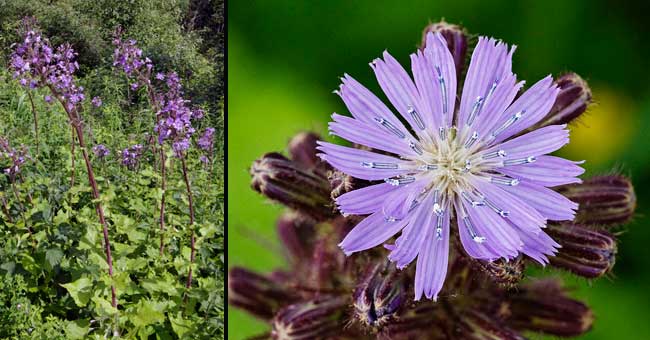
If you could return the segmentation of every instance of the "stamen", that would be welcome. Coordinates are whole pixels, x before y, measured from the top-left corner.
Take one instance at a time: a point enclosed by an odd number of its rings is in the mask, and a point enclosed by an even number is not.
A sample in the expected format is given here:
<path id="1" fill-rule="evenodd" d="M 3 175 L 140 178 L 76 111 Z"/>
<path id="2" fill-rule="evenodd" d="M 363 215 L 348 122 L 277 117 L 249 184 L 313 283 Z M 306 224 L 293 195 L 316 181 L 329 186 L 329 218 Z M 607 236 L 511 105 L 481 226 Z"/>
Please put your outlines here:
<path id="1" fill-rule="evenodd" d="M 512 116 L 500 127 L 496 130 L 491 133 L 491 137 L 493 138 L 511 126 L 516 122 L 525 114 L 525 110 L 516 113 Z"/>
<path id="2" fill-rule="evenodd" d="M 420 129 L 420 130 L 424 130 L 425 129 L 425 125 L 421 117 L 417 111 L 411 106 L 408 107 L 408 112 L 412 117 L 417 125 Z"/>
<path id="3" fill-rule="evenodd" d="M 534 156 L 528 156 L 530 157 L 518 159 L 508 160 L 503 161 L 503 165 L 505 166 L 520 165 L 532 163 L 536 161 L 536 157 Z"/>
<path id="4" fill-rule="evenodd" d="M 484 202 L 480 201 L 473 200 L 473 199 L 468 193 L 463 191 L 462 193 L 461 191 L 461 196 L 466 200 L 472 205 L 472 207 L 484 206 L 485 204 Z"/>
<path id="5" fill-rule="evenodd" d="M 484 159 L 490 159 L 498 157 L 500 157 L 502 158 L 507 156 L 507 154 L 505 150 L 499 150 L 489 153 L 485 154 L 481 157 Z"/>
<path id="6" fill-rule="evenodd" d="M 482 243 L 486 240 L 485 237 L 479 236 L 476 234 L 474 230 L 471 222 L 468 216 L 466 216 L 462 218 L 469 233 L 473 240 L 477 243 Z"/>
<path id="7" fill-rule="evenodd" d="M 387 178 L 386 177 L 385 182 L 390 184 L 394 186 L 404 185 L 412 183 L 416 180 L 416 178 L 412 176 L 403 176 L 405 177 L 393 178 Z"/>
<path id="8" fill-rule="evenodd" d="M 464 173 L 466 173 L 470 171 L 471 167 L 471 162 L 470 160 L 466 160 L 465 163 L 465 165 L 462 171 Z"/>
<path id="9" fill-rule="evenodd" d="M 390 132 L 394 134 L 401 139 L 403 139 L 407 136 L 396 127 L 384 118 L 375 117 L 374 120 L 389 131 Z"/>
<path id="10" fill-rule="evenodd" d="M 471 126 L 475 118 L 478 114 L 484 99 L 480 96 L 478 96 L 476 101 L 473 106 L 472 110 L 468 118 L 467 123 L 468 126 Z"/>
<path id="11" fill-rule="evenodd" d="M 497 184 L 509 186 L 515 186 L 519 184 L 519 180 L 505 177 L 491 177 L 491 182 Z"/>
<path id="12" fill-rule="evenodd" d="M 394 163 L 390 163 L 372 162 L 362 162 L 361 164 L 363 167 L 377 169 L 398 169 L 398 164 Z"/>
<path id="13" fill-rule="evenodd" d="M 483 200 L 488 207 L 489 207 L 498 214 L 502 217 L 504 217 L 504 218 L 509 216 L 509 212 L 501 209 L 498 207 L 492 202 L 486 198 L 483 198 Z"/>
<path id="14" fill-rule="evenodd" d="M 443 142 L 446 138 L 446 129 L 442 127 L 440 127 L 439 130 L 440 137 Z"/>
<path id="15" fill-rule="evenodd" d="M 478 132 L 475 131 L 470 138 L 470 139 L 467 140 L 464 146 L 466 147 L 464 148 L 470 148 L 478 138 L 479 137 Z"/>
<path id="16" fill-rule="evenodd" d="M 447 100 L 448 102 L 446 91 L 446 87 L 444 79 L 441 70 L 439 66 L 435 66 L 436 70 L 438 74 L 438 80 L 440 85 L 443 101 L 443 114 L 446 115 L 448 110 L 447 107 L 448 105 Z"/>
<path id="17" fill-rule="evenodd" d="M 439 168 L 438 167 L 436 164 L 425 164 L 418 167 L 418 170 L 425 171 L 435 170 Z"/>
<path id="18" fill-rule="evenodd" d="M 410 148 L 418 154 L 418 155 L 422 155 L 423 153 L 422 149 L 420 148 L 418 144 L 417 144 L 412 141 L 409 143 Z"/>
<path id="19" fill-rule="evenodd" d="M 436 236 L 437 240 L 442 240 L 442 231 L 443 217 L 442 215 L 438 215 L 437 217 L 436 228 Z"/>
<path id="20" fill-rule="evenodd" d="M 499 80 L 497 77 L 493 83 L 487 95 L 486 94 L 485 103 L 491 97 L 495 90 L 498 84 Z"/>

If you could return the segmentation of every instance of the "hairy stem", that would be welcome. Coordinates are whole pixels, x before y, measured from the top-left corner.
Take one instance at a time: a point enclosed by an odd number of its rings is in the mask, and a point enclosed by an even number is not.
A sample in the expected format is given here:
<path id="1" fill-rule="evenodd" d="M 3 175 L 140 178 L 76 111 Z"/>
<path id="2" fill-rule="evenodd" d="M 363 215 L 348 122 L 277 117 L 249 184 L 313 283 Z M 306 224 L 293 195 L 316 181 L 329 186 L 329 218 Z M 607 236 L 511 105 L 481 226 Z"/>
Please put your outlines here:
<path id="1" fill-rule="evenodd" d="M 71 173 L 70 188 L 74 187 L 75 179 L 75 129 L 76 128 L 72 127 L 71 134 Z"/>

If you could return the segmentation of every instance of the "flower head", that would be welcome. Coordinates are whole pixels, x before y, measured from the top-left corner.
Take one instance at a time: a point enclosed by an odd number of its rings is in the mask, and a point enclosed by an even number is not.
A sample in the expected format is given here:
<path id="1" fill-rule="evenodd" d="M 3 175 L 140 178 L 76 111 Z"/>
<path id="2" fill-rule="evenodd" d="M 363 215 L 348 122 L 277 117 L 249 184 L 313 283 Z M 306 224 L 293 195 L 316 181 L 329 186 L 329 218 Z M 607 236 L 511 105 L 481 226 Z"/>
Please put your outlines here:
<path id="1" fill-rule="evenodd" d="M 92 150 L 96 157 L 102 159 L 110 155 L 110 151 L 106 146 L 102 144 L 98 144 L 92 148 Z"/>
<path id="2" fill-rule="evenodd" d="M 102 105 L 102 101 L 100 97 L 96 96 L 94 97 L 93 97 L 91 101 L 92 105 L 96 107 L 100 107 Z"/>
<path id="3" fill-rule="evenodd" d="M 417 259 L 415 282 L 415 300 L 424 296 L 435 299 L 442 288 L 447 273 L 450 240 L 457 234 L 466 253 L 473 258 L 488 261 L 515 259 L 522 253 L 545 265 L 560 245 L 543 231 L 548 220 L 573 220 L 577 205 L 548 187 L 581 182 L 577 177 L 585 171 L 574 162 L 548 155 L 569 142 L 566 125 L 551 125 L 524 133 L 549 114 L 559 92 L 550 75 L 539 81 L 515 99 L 523 85 L 511 71 L 512 58 L 515 48 L 490 38 L 480 37 L 474 50 L 464 83 L 460 103 L 456 105 L 458 77 L 454 59 L 442 34 L 428 32 L 425 47 L 410 56 L 415 81 L 388 52 L 371 63 L 381 88 L 407 125 L 374 95 L 349 75 L 345 75 L 338 91 L 353 117 L 333 114 L 333 122 L 329 125 L 331 133 L 371 149 L 370 151 L 319 142 L 320 156 L 336 169 L 359 179 L 382 182 L 341 195 L 335 200 L 342 213 L 353 215 L 369 215 L 350 232 L 339 245 L 347 255 L 373 248 L 401 233 L 394 243 L 385 245 L 391 251 L 388 257 L 402 269 Z"/>
<path id="4" fill-rule="evenodd" d="M 128 168 L 132 170 L 136 168 L 139 163 L 141 157 L 144 150 L 143 146 L 140 144 L 136 144 L 126 148 L 120 152 L 122 159 L 122 164 Z"/>
<path id="5" fill-rule="evenodd" d="M 204 150 L 205 151 L 211 151 L 213 147 L 214 141 L 214 135 L 215 129 L 211 127 L 208 127 L 203 134 L 202 134 L 197 143 L 200 149 Z"/>

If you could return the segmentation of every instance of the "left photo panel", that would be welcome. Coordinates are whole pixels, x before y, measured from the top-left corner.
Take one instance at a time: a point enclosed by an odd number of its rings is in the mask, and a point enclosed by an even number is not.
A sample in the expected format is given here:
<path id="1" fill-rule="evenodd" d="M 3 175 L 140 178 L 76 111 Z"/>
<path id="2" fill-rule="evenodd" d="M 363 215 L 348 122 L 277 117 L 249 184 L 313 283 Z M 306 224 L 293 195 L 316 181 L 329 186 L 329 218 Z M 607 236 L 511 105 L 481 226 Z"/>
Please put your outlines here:
<path id="1" fill-rule="evenodd" d="M 149 1 L 11 0 L 3 3 L 0 13 L 0 322 L 0 339 L 224 339 L 224 119 L 225 0 Z"/>

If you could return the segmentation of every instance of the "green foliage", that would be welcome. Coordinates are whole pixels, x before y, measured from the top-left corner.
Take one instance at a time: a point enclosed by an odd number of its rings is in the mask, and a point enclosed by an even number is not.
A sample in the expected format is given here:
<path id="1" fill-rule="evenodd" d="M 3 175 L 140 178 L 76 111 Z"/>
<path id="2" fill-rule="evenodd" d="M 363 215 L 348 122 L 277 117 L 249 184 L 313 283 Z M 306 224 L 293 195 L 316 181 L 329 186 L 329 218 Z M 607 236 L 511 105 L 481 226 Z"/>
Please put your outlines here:
<path id="1" fill-rule="evenodd" d="M 191 3 L 163 0 L 94 1 L 66 0 L 47 2 L 33 0 L 4 2 L 0 0 L 0 44 L 3 69 L 0 73 L 0 135 L 8 138 L 14 147 L 25 144 L 32 158 L 23 167 L 20 178 L 14 183 L 4 173 L 0 175 L 0 339 L 110 339 L 118 331 L 122 339 L 217 339 L 223 337 L 224 284 L 223 229 L 223 173 L 221 136 L 223 129 L 222 94 L 212 90 L 222 89 L 220 56 L 224 52 L 203 44 L 204 27 L 187 30 L 183 24 Z M 187 199 L 179 160 L 167 154 L 167 191 L 162 192 L 156 156 L 148 148 L 138 169 L 132 171 L 121 166 L 118 151 L 136 143 L 147 145 L 145 133 L 153 134 L 154 114 L 147 105 L 144 93 L 131 91 L 125 78 L 112 70 L 112 32 L 116 25 L 123 25 L 126 35 L 139 40 L 145 54 L 153 56 L 157 71 L 177 70 L 192 101 L 204 107 L 208 113 L 197 130 L 211 126 L 217 129 L 215 155 L 207 166 L 198 160 L 201 154 L 195 147 L 187 156 L 196 213 L 196 260 L 193 266 L 193 285 L 188 291 L 185 286 L 190 260 L 190 235 Z M 109 278 L 104 250 L 102 228 L 98 220 L 80 148 L 71 151 L 71 130 L 61 106 L 44 102 L 45 90 L 32 91 L 31 96 L 13 80 L 5 68 L 11 44 L 19 40 L 14 30 L 24 15 L 34 15 L 54 44 L 70 41 L 78 51 L 82 70 L 80 84 L 86 88 L 85 135 L 108 223 L 113 257 L 114 276 Z M 112 151 L 105 161 L 95 157 L 89 149 L 101 142 Z M 159 206 L 163 194 L 166 200 L 165 229 L 160 231 Z M 118 309 L 111 306 L 110 285 L 116 286 Z M 102 97 L 103 105 L 97 109 L 88 103 L 93 96 Z M 35 136 L 34 115 L 38 120 L 39 140 Z M 0 170 L 7 166 L 7 159 L 0 156 Z M 159 251 L 161 236 L 165 242 L 164 254 Z"/>

